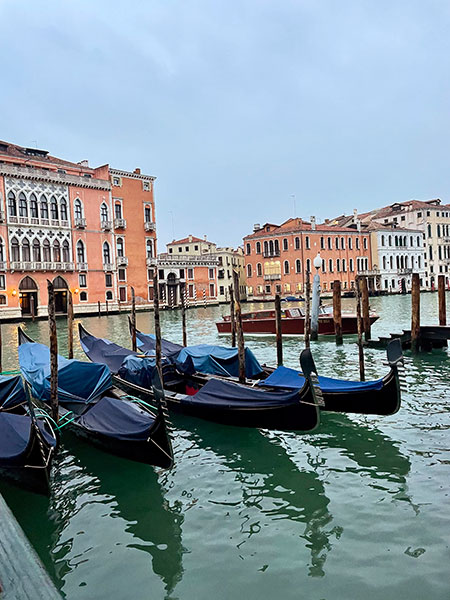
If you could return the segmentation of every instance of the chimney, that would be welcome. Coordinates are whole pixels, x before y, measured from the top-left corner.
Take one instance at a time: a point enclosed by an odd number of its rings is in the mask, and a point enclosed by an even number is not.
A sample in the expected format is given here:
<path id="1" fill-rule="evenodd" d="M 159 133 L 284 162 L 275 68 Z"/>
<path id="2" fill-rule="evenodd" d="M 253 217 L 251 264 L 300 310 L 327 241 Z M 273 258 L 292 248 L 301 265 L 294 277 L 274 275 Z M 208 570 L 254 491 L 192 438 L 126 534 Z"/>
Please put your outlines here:
<path id="1" fill-rule="evenodd" d="M 361 232 L 361 223 L 360 219 L 357 219 L 356 222 L 358 232 Z"/>
<path id="2" fill-rule="evenodd" d="M 325 221 L 324 221 L 326 225 L 328 225 L 330 221 L 329 219 L 325 219 Z"/>
<path id="3" fill-rule="evenodd" d="M 311 230 L 316 230 L 316 220 L 315 216 L 311 216 L 310 218 L 311 224 Z"/>
<path id="4" fill-rule="evenodd" d="M 83 160 L 78 163 L 78 164 L 83 167 L 89 167 L 89 163 L 88 160 Z"/>
<path id="5" fill-rule="evenodd" d="M 254 224 L 253 228 L 253 232 L 255 232 L 261 229 L 261 227 L 260 223 L 255 223 L 257 224 Z"/>
<path id="6" fill-rule="evenodd" d="M 141 174 L 141 169 L 139 168 L 135 168 L 134 173 L 137 174 Z"/>
<path id="7" fill-rule="evenodd" d="M 204 241 L 207 241 L 207 236 L 205 233 L 204 237 Z"/>
<path id="8" fill-rule="evenodd" d="M 193 237 L 192 234 L 189 234 L 188 238 L 190 243 L 193 241 Z"/>
<path id="9" fill-rule="evenodd" d="M 353 210 L 353 223 L 357 223 L 358 219 L 358 212 L 356 208 L 354 209 Z"/>

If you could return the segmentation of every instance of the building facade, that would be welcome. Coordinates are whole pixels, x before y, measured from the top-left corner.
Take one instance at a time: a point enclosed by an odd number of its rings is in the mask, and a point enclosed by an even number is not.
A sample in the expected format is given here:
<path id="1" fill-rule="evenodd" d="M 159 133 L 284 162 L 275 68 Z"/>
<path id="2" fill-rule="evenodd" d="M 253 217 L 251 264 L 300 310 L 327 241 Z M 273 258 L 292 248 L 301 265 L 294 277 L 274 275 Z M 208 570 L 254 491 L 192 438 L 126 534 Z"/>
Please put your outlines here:
<path id="1" fill-rule="evenodd" d="M 352 228 L 339 228 L 325 224 L 316 224 L 313 216 L 310 223 L 298 218 L 292 218 L 280 225 L 268 223 L 262 226 L 254 225 L 254 232 L 244 238 L 244 252 L 246 265 L 247 297 L 261 298 L 272 297 L 276 294 L 289 295 L 302 293 L 304 289 L 306 272 L 314 273 L 313 260 L 319 253 L 323 265 L 320 271 L 322 292 L 331 292 L 334 280 L 340 279 L 343 291 L 353 289 L 358 271 L 367 271 L 373 268 L 369 233 Z"/>
<path id="2" fill-rule="evenodd" d="M 216 248 L 216 255 L 218 258 L 218 300 L 222 303 L 228 303 L 230 299 L 229 289 L 232 284 L 234 287 L 233 278 L 233 270 L 239 272 L 240 291 L 240 300 L 246 300 L 247 294 L 245 259 L 242 248 L 234 249 L 230 247 Z"/>
<path id="3" fill-rule="evenodd" d="M 47 313 L 47 280 L 53 281 L 55 288 L 56 312 L 64 314 L 67 310 L 68 290 L 72 292 L 75 313 L 89 313 L 97 310 L 98 302 L 105 303 L 113 310 L 129 300 L 128 283 L 133 278 L 137 294 L 141 293 L 147 296 L 147 256 L 156 256 L 156 234 L 154 228 L 147 232 L 147 215 L 154 225 L 153 177 L 141 175 L 137 170 L 133 173 L 112 171 L 107 165 L 92 169 L 86 161 L 73 163 L 50 156 L 46 151 L 0 142 L 0 309 L 2 318 L 19 318 L 34 315 L 44 317 Z M 127 214 L 131 226 L 127 229 Z"/>

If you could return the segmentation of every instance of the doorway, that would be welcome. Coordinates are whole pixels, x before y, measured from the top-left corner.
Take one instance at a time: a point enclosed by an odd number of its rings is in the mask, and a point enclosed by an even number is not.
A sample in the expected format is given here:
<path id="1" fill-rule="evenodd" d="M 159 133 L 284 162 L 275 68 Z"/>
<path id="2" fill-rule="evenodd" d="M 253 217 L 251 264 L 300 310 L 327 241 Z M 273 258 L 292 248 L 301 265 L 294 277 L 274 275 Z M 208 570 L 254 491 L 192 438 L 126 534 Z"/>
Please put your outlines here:
<path id="1" fill-rule="evenodd" d="M 19 302 L 22 316 L 36 316 L 38 312 L 38 287 L 35 281 L 31 277 L 27 276 L 22 279 L 19 285 Z"/>

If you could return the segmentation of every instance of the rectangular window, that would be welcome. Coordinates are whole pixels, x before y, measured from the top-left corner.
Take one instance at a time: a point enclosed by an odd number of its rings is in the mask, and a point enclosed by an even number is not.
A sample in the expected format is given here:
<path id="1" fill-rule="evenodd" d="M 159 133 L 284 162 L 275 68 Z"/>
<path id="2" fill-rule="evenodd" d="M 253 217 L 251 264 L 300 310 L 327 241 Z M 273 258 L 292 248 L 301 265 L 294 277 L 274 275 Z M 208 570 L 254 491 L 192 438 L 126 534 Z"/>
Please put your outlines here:
<path id="1" fill-rule="evenodd" d="M 187 273 L 188 279 L 194 279 L 194 270 L 192 268 L 188 268 Z"/>
<path id="2" fill-rule="evenodd" d="M 179 274 L 180 279 L 184 279 L 185 277 L 185 271 L 184 269 L 180 269 Z"/>
<path id="3" fill-rule="evenodd" d="M 189 246 L 186 246 L 185 249 L 186 252 L 189 252 Z"/>
<path id="4" fill-rule="evenodd" d="M 148 299 L 149 301 L 153 301 L 154 297 L 153 288 L 153 286 L 148 286 Z"/>
<path id="5" fill-rule="evenodd" d="M 161 280 L 165 279 L 164 278 L 164 270 L 160 269 L 158 273 L 158 278 Z"/>
<path id="6" fill-rule="evenodd" d="M 352 239 L 350 236 L 348 239 L 348 246 L 349 250 L 352 250 Z"/>
<path id="7" fill-rule="evenodd" d="M 123 286 L 120 286 L 119 289 L 119 301 L 121 302 L 125 302 L 127 299 L 127 288 Z"/>
<path id="8" fill-rule="evenodd" d="M 209 279 L 214 279 L 215 277 L 215 272 L 213 268 L 210 268 L 209 271 Z M 213 285 L 212 283 L 211 285 Z"/>
<path id="9" fill-rule="evenodd" d="M 329 259 L 329 272 L 332 273 L 333 271 L 333 259 Z"/>
<path id="10" fill-rule="evenodd" d="M 194 286 L 193 284 L 189 284 L 188 288 L 188 292 L 189 298 L 194 298 Z"/>
<path id="11" fill-rule="evenodd" d="M 5 276 L 4 274 L 0 274 L 0 288 L 1 290 L 5 290 L 6 289 L 6 285 Z"/>
<path id="12" fill-rule="evenodd" d="M 112 287 L 112 274 L 108 273 L 106 273 L 105 276 L 105 287 Z"/>
<path id="13" fill-rule="evenodd" d="M 222 297 L 224 294 L 224 286 L 220 286 L 219 291 L 219 293 Z"/>
<path id="14" fill-rule="evenodd" d="M 209 293 L 210 297 L 215 297 L 215 284 L 213 283 L 211 283 L 209 287 Z"/>
<path id="15" fill-rule="evenodd" d="M 120 203 L 116 203 L 114 208 L 115 212 L 115 218 L 120 219 L 122 218 L 122 207 Z"/>
<path id="16" fill-rule="evenodd" d="M 350 272 L 353 272 L 354 270 L 354 266 L 353 259 L 349 259 L 349 268 Z"/>
<path id="17" fill-rule="evenodd" d="M 306 249 L 310 249 L 310 238 L 307 236 L 306 235 L 305 241 L 305 245 Z"/>
<path id="18" fill-rule="evenodd" d="M 87 281 L 86 274 L 79 274 L 79 287 L 82 288 L 86 288 L 87 286 Z"/>
<path id="19" fill-rule="evenodd" d="M 356 249 L 359 249 L 360 247 L 360 242 L 359 238 L 356 238 Z"/>
<path id="20" fill-rule="evenodd" d="M 118 280 L 121 281 L 126 281 L 126 269 L 118 269 Z"/>

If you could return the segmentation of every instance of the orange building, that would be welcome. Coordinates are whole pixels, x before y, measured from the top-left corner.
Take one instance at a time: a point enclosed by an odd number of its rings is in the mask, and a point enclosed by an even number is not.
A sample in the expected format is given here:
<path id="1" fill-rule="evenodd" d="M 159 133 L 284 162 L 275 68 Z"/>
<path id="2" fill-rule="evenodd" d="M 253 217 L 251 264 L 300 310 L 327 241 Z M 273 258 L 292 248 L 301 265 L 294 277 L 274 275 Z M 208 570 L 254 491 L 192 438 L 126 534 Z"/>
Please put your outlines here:
<path id="1" fill-rule="evenodd" d="M 134 284 L 137 295 L 148 297 L 148 265 L 153 265 L 156 254 L 156 238 L 154 212 L 153 185 L 154 177 L 141 175 L 138 169 L 131 173 L 109 169 L 108 165 L 92 169 L 86 161 L 72 163 L 49 155 L 46 151 L 0 142 L 0 319 L 15 319 L 35 315 L 44 317 L 47 313 L 47 279 L 55 284 L 57 313 L 67 312 L 67 291 L 72 290 L 75 313 L 88 313 L 97 311 L 98 301 L 113 310 L 129 300 L 129 284 Z"/>
<path id="2" fill-rule="evenodd" d="M 304 291 L 306 271 L 314 274 L 313 260 L 319 253 L 322 260 L 322 267 L 319 272 L 321 279 L 321 290 L 325 292 L 330 291 L 334 280 L 339 279 L 345 291 L 353 288 L 357 272 L 371 269 L 370 235 L 349 227 L 338 228 L 323 224 L 316 224 L 313 216 L 310 223 L 298 218 L 292 218 L 280 225 L 268 223 L 262 226 L 255 225 L 254 232 L 244 238 L 244 249 L 246 264 L 247 292 L 248 296 L 257 298 L 272 297 L 277 293 L 285 295 L 297 294 Z"/>

